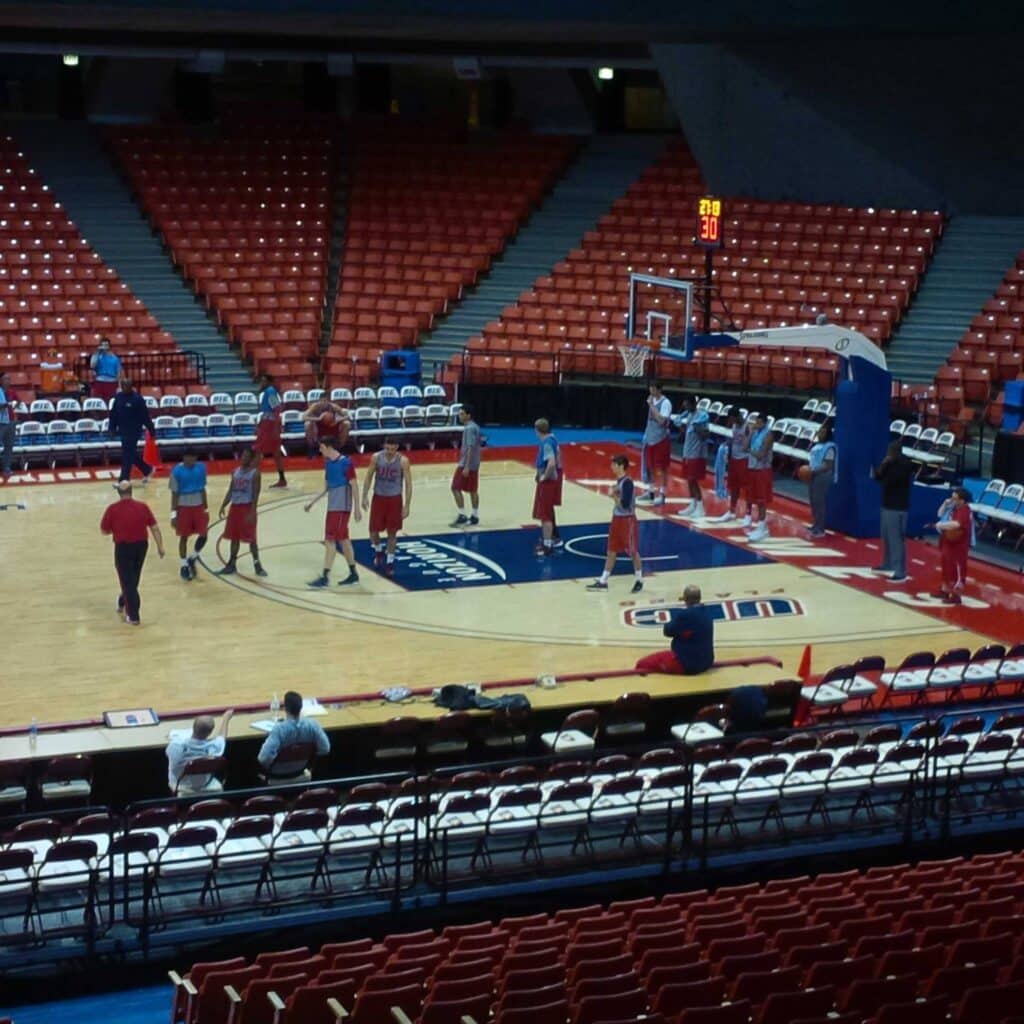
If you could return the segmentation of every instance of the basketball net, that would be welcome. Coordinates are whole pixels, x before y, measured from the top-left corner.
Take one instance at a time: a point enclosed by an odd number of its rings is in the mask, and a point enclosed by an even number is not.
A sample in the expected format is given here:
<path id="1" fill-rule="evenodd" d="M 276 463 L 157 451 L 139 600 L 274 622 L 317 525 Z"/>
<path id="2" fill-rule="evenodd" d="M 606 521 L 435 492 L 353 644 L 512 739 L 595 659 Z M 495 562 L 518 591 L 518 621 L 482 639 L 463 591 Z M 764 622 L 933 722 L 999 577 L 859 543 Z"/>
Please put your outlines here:
<path id="1" fill-rule="evenodd" d="M 617 346 L 623 360 L 624 366 L 623 377 L 638 378 L 644 376 L 645 367 L 648 357 L 652 354 L 652 350 L 649 346 L 641 344 L 625 344 Z"/>

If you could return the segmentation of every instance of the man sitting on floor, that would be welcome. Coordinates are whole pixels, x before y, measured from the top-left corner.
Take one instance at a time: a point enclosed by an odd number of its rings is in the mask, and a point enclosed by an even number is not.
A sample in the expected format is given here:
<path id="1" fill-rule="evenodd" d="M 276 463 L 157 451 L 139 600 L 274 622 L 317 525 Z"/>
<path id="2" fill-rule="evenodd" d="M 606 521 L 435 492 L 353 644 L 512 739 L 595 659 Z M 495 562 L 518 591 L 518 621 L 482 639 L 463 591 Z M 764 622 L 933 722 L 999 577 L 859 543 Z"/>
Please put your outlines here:
<path id="1" fill-rule="evenodd" d="M 696 675 L 706 671 L 714 664 L 714 621 L 710 610 L 703 605 L 701 591 L 697 585 L 687 585 L 682 596 L 685 607 L 674 612 L 671 619 L 663 628 L 664 635 L 672 638 L 671 649 L 651 654 L 640 659 L 635 666 L 636 670 L 653 673 Z"/>

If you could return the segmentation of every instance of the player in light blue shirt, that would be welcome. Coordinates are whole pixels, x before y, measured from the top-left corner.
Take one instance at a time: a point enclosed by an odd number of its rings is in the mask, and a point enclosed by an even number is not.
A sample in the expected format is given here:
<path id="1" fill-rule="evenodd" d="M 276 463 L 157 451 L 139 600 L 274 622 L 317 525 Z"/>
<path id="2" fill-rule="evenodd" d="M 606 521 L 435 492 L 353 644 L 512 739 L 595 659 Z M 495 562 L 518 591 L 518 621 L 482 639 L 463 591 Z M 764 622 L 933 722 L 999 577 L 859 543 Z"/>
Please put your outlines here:
<path id="1" fill-rule="evenodd" d="M 538 439 L 538 451 L 536 459 L 536 487 L 532 518 L 541 522 L 542 538 L 536 549 L 537 554 L 548 556 L 562 543 L 558 540 L 554 509 L 561 504 L 563 478 L 559 442 L 552 432 L 548 419 L 540 418 L 535 423 L 535 429 Z"/>
<path id="2" fill-rule="evenodd" d="M 195 565 L 201 551 L 206 544 L 209 522 L 207 496 L 207 470 L 203 463 L 197 462 L 195 451 L 185 451 L 183 461 L 174 467 L 169 477 L 169 488 L 171 495 L 171 520 L 178 537 L 181 579 L 189 581 L 196 577 Z M 196 537 L 193 555 L 188 556 L 188 539 L 191 535 Z"/>
<path id="3" fill-rule="evenodd" d="M 337 584 L 344 587 L 359 582 L 353 547 L 349 535 L 349 517 L 354 513 L 355 522 L 360 522 L 359 492 L 355 469 L 350 459 L 326 443 L 320 443 L 320 451 L 324 458 L 325 482 L 324 489 L 303 507 L 308 513 L 321 498 L 327 495 L 327 508 L 324 533 L 324 561 L 321 575 L 309 583 L 311 587 L 322 589 L 329 585 L 329 574 L 334 562 L 336 553 L 340 551 L 345 557 L 349 567 L 349 575 Z"/>
<path id="4" fill-rule="evenodd" d="M 688 486 L 691 503 L 680 513 L 681 517 L 698 519 L 704 517 L 701 481 L 706 471 L 705 448 L 710 429 L 708 412 L 698 408 L 695 398 L 690 394 L 683 398 L 682 408 L 686 416 L 682 455 L 683 476 Z"/>

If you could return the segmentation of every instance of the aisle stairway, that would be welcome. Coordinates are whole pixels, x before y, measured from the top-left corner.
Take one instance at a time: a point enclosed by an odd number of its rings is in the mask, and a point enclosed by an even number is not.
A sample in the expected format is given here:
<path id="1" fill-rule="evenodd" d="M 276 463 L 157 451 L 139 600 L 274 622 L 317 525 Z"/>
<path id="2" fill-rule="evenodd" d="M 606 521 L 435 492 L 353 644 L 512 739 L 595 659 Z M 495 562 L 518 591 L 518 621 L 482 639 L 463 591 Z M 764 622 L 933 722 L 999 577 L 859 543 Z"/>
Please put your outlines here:
<path id="1" fill-rule="evenodd" d="M 181 349 L 200 351 L 206 358 L 207 382 L 215 391 L 251 390 L 253 380 L 203 307 L 175 269 L 104 148 L 97 128 L 83 123 L 36 121 L 19 121 L 6 124 L 3 129 L 21 143 L 30 162 L 107 265 L 113 267 L 166 330 L 172 333 Z"/>
<path id="2" fill-rule="evenodd" d="M 578 245 L 584 233 L 592 228 L 609 207 L 660 153 L 665 140 L 656 136 L 593 136 L 538 211 L 533 214 L 475 290 L 467 295 L 448 317 L 421 338 L 420 345 L 425 376 L 432 374 L 434 367 L 445 364 L 453 353 L 461 352 L 470 336 L 479 333 L 486 322 L 498 318 L 503 308 L 515 302 L 521 292 L 530 288 L 536 278 L 548 273 L 552 266 Z"/>
<path id="3" fill-rule="evenodd" d="M 887 348 L 888 365 L 893 376 L 907 382 L 931 382 L 959 340 L 968 330 L 971 322 L 995 291 L 1018 251 L 1024 248 L 1024 218 L 971 216 L 960 216 L 949 223 L 917 295 Z"/>

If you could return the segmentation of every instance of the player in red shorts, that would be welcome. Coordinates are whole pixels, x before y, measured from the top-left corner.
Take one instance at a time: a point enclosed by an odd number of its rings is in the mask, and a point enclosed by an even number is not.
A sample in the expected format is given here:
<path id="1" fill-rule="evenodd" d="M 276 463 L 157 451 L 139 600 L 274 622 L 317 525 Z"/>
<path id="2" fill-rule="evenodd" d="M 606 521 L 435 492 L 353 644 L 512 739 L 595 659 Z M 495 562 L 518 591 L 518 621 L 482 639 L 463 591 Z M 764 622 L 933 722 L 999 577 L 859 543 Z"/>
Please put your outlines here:
<path id="1" fill-rule="evenodd" d="M 230 575 L 236 572 L 237 556 L 241 542 L 247 543 L 254 562 L 254 571 L 257 576 L 264 577 L 268 575 L 260 563 L 257 539 L 257 525 L 258 503 L 261 490 L 261 477 L 256 455 L 251 449 L 244 449 L 241 455 L 239 468 L 234 471 L 230 484 L 219 511 L 219 518 L 225 518 L 225 511 L 230 505 L 224 530 L 224 538 L 230 542 L 229 560 L 217 575 Z"/>
<path id="2" fill-rule="evenodd" d="M 682 409 L 686 417 L 682 450 L 683 476 L 687 484 L 691 501 L 681 513 L 681 517 L 697 519 L 704 516 L 701 482 L 706 471 L 705 448 L 710 429 L 708 412 L 703 409 L 698 409 L 695 398 L 691 395 L 686 395 L 682 403 Z"/>
<path id="3" fill-rule="evenodd" d="M 370 538 L 374 553 L 374 567 L 378 568 L 384 563 L 386 576 L 394 577 L 397 536 L 403 522 L 411 514 L 412 482 L 409 460 L 398 452 L 398 441 L 388 436 L 384 442 L 384 449 L 372 457 L 363 490 L 362 507 L 367 510 L 372 492 L 369 527 Z M 380 541 L 380 533 L 386 533 L 387 539 L 386 547 Z"/>
<path id="4" fill-rule="evenodd" d="M 619 454 L 612 458 L 611 463 L 615 481 L 611 493 L 614 504 L 607 545 L 607 552 L 603 571 L 599 579 L 588 585 L 587 589 L 593 591 L 607 591 L 608 579 L 613 571 L 617 555 L 621 553 L 631 557 L 635 577 L 631 593 L 639 593 L 643 590 L 642 564 L 638 548 L 638 531 L 635 510 L 635 489 L 633 481 L 628 474 L 629 460 L 625 455 Z"/>
<path id="5" fill-rule="evenodd" d="M 661 385 L 653 380 L 649 385 L 647 404 L 647 420 L 642 440 L 642 476 L 651 489 L 643 500 L 664 506 L 671 458 L 671 420 L 672 408 L 670 400 L 663 395 Z"/>
<path id="6" fill-rule="evenodd" d="M 768 506 L 773 496 L 773 454 L 774 436 L 763 414 L 755 413 L 751 419 L 752 432 L 749 443 L 747 472 L 748 502 L 752 516 L 752 527 L 746 536 L 749 541 L 759 541 L 769 536 L 767 521 Z"/>
<path id="7" fill-rule="evenodd" d="M 326 443 L 339 452 L 343 451 L 347 441 L 351 425 L 348 412 L 342 407 L 323 398 L 311 404 L 303 415 L 303 420 L 308 456 L 313 459 L 320 449 L 320 445 Z"/>
<path id="8" fill-rule="evenodd" d="M 259 397 L 259 416 L 256 436 L 255 451 L 262 455 L 273 457 L 278 474 L 278 480 L 270 487 L 277 488 L 287 487 L 284 469 L 284 459 L 281 446 L 281 397 L 270 376 L 264 373 L 260 380 L 262 388 Z"/>
<path id="9" fill-rule="evenodd" d="M 207 504 L 207 478 L 206 467 L 198 462 L 195 451 L 185 451 L 181 462 L 171 471 L 169 482 L 171 497 L 171 520 L 179 539 L 180 575 L 183 580 L 190 581 L 196 577 L 195 565 L 199 555 L 206 543 L 209 523 Z M 188 539 L 191 535 L 196 537 L 193 555 L 188 556 Z"/>
<path id="10" fill-rule="evenodd" d="M 305 505 L 305 511 L 309 512 L 324 495 L 328 497 L 324 536 L 324 561 L 322 573 L 318 578 L 310 582 L 309 587 L 326 588 L 329 584 L 329 574 L 338 551 L 344 555 L 349 567 L 348 577 L 338 582 L 339 587 L 359 582 L 353 547 L 349 535 L 349 518 L 352 513 L 356 522 L 360 521 L 358 486 L 354 467 L 350 459 L 326 443 L 322 443 L 319 449 L 325 460 L 325 487 L 315 498 Z"/>
<path id="11" fill-rule="evenodd" d="M 747 495 L 747 515 L 743 521 L 743 525 L 749 526 L 751 522 L 749 511 L 749 490 L 747 480 L 748 457 L 750 437 L 750 433 L 739 412 L 733 409 L 727 416 L 727 426 L 730 432 L 726 482 L 729 495 L 729 509 L 714 521 L 727 522 L 737 519 L 739 501 L 742 493 Z"/>
<path id="12" fill-rule="evenodd" d="M 973 520 L 969 505 L 970 493 L 965 489 L 957 487 L 939 508 L 940 521 L 935 525 L 939 534 L 942 580 L 939 590 L 931 595 L 949 604 L 958 605 L 962 603 L 962 594 L 966 581 L 969 553 L 973 531 Z"/>
<path id="13" fill-rule="evenodd" d="M 532 518 L 541 522 L 542 533 L 541 542 L 535 550 L 538 555 L 551 556 L 555 547 L 555 509 L 561 505 L 563 477 L 559 444 L 546 418 L 535 420 L 535 430 L 539 443 L 535 465 L 536 471 L 536 484 Z"/>
<path id="14" fill-rule="evenodd" d="M 479 425 L 474 421 L 471 407 L 465 406 L 459 412 L 459 420 L 464 429 L 460 442 L 460 451 L 459 460 L 453 476 L 451 488 L 454 500 L 458 509 L 458 514 L 451 526 L 476 526 L 479 522 L 479 506 L 478 477 L 481 458 L 481 434 Z M 464 493 L 470 496 L 471 514 L 468 518 L 465 514 Z"/>

